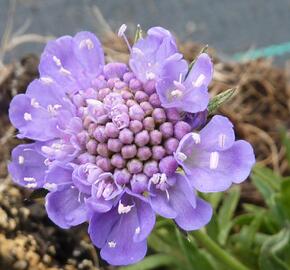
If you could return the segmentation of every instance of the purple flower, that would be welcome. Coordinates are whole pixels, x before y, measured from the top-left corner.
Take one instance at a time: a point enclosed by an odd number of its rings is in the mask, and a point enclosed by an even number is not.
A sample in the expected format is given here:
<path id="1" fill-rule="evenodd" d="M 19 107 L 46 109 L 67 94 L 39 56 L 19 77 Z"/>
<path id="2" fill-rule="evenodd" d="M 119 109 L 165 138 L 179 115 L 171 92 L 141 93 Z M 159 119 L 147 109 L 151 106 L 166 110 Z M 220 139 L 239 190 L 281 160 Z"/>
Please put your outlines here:
<path id="1" fill-rule="evenodd" d="M 232 123 L 226 117 L 220 116 L 214 116 L 210 122 L 198 133 L 194 132 L 186 134 L 180 142 L 175 154 L 176 159 L 185 171 L 187 177 L 194 188 L 202 192 L 216 192 L 223 191 L 229 188 L 232 183 L 240 183 L 247 178 L 255 161 L 253 150 L 251 146 L 248 142 L 241 140 L 235 141 L 235 137 Z"/>
<path id="2" fill-rule="evenodd" d="M 185 64 L 185 60 L 181 60 L 183 56 L 178 52 L 177 47 L 175 40 L 169 31 L 160 27 L 153 27 L 148 30 L 146 38 L 140 40 L 133 46 L 131 54 L 129 64 L 131 69 L 139 80 L 144 83 L 152 80 L 156 81 L 163 75 L 164 66 L 168 66 L 168 70 L 175 65 Z"/>
<path id="3" fill-rule="evenodd" d="M 142 199 L 126 194 L 119 200 L 119 203 L 107 213 L 99 213 L 97 212 L 93 213 L 90 219 L 89 232 L 91 238 L 94 244 L 101 249 L 101 255 L 104 259 L 117 265 L 124 265 L 134 263 L 140 260 L 145 256 L 147 249 L 146 238 L 150 233 L 155 223 L 155 215 L 148 203 Z"/>
<path id="4" fill-rule="evenodd" d="M 34 143 L 18 145 L 12 152 L 12 160 L 7 167 L 15 183 L 30 189 L 44 188 L 48 190 L 45 205 L 49 218 L 61 228 L 69 228 L 85 222 L 89 222 L 89 234 L 96 247 L 100 248 L 102 258 L 112 265 L 125 265 L 137 262 L 145 256 L 147 248 L 146 238 L 154 227 L 156 214 L 173 219 L 183 230 L 196 230 L 207 224 L 212 216 L 211 205 L 197 197 L 196 190 L 205 192 L 225 190 L 233 183 L 239 183 L 246 178 L 254 162 L 252 147 L 244 141 L 235 142 L 231 123 L 225 118 L 217 116 L 199 132 L 194 130 L 206 122 L 206 108 L 208 101 L 207 87 L 212 77 L 212 63 L 207 55 L 201 55 L 187 77 L 188 67 L 178 50 L 170 32 L 160 27 L 149 29 L 147 37 L 138 41 L 131 50 L 130 67 L 122 63 L 104 64 L 104 55 L 99 41 L 92 33 L 80 32 L 74 37 L 65 36 L 48 43 L 41 57 L 39 66 L 40 78 L 32 82 L 25 93 L 15 96 L 10 104 L 9 115 L 11 122 L 19 131 L 18 137 L 30 139 Z M 186 174 L 175 173 L 180 165 Z M 120 29 L 120 35 L 124 35 L 125 26 Z M 178 95 L 171 95 L 175 90 Z"/>
<path id="5" fill-rule="evenodd" d="M 158 82 L 156 87 L 162 106 L 166 108 L 177 108 L 183 111 L 191 113 L 197 113 L 206 109 L 209 101 L 209 96 L 207 87 L 211 80 L 212 80 L 213 70 L 212 62 L 207 54 L 203 53 L 197 59 L 197 60 L 187 76 L 187 64 L 181 61 L 179 65 L 169 66 L 165 66 L 162 78 Z"/>
<path id="6" fill-rule="evenodd" d="M 156 174 L 151 178 L 150 189 L 151 197 L 150 203 L 155 212 L 166 218 L 174 219 L 177 224 L 183 229 L 189 231 L 198 229 L 206 225 L 210 221 L 212 214 L 212 209 L 210 205 L 202 199 L 198 198 L 187 178 L 180 174 L 173 174 L 169 177 L 164 174 Z"/>

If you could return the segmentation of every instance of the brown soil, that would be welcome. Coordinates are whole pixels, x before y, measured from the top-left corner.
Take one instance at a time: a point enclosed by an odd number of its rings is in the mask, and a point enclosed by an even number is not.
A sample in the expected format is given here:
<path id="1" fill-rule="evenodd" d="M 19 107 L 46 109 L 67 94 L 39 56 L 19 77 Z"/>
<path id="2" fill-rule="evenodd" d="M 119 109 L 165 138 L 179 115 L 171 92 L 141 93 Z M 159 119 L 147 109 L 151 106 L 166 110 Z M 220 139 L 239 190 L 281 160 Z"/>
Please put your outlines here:
<path id="1" fill-rule="evenodd" d="M 67 270 L 80 269 L 104 269 L 104 266 L 99 266 L 98 254 L 91 243 L 86 233 L 86 225 L 69 230 L 61 230 L 51 223 L 47 217 L 44 209 L 42 200 L 29 200 L 29 192 L 13 185 L 7 173 L 6 165 L 9 159 L 11 149 L 20 142 L 15 139 L 15 130 L 8 122 L 7 109 L 11 99 L 16 93 L 24 92 L 29 82 L 37 76 L 37 68 L 38 60 L 36 56 L 29 55 L 19 61 L 0 68 L 0 269 L 18 270 L 25 269 L 41 270 L 46 269 L 63 269 Z M 283 174 L 289 172 L 285 157 L 285 149 L 281 145 L 279 131 L 281 127 L 290 128 L 289 107 L 289 76 L 282 70 L 272 66 L 270 61 L 261 60 L 243 64 L 231 63 L 224 63 L 217 59 L 213 50 L 208 50 L 214 58 L 216 63 L 214 80 L 210 90 L 213 95 L 229 88 L 239 86 L 238 94 L 229 102 L 220 108 L 220 112 L 230 117 L 236 126 L 238 137 L 248 139 L 254 146 L 258 161 L 275 169 L 278 173 Z M 113 42 L 109 39 L 105 40 L 107 61 L 117 60 L 126 61 L 128 57 L 127 51 L 123 44 L 114 38 Z M 243 185 L 242 201 L 260 203 L 260 198 L 249 182 Z M 192 60 L 198 53 L 202 46 L 189 42 L 181 45 L 181 49 L 188 60 Z"/>

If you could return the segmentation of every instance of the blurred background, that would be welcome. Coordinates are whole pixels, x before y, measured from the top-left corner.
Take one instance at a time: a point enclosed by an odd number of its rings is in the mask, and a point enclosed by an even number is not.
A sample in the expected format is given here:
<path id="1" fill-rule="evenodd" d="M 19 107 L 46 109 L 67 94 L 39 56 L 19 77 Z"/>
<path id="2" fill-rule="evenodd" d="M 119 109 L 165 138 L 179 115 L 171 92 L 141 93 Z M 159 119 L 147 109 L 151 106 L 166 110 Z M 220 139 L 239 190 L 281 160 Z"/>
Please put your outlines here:
<path id="1" fill-rule="evenodd" d="M 81 30 L 94 31 L 101 39 L 107 61 L 128 61 L 128 50 L 125 43 L 115 35 L 123 23 L 128 24 L 128 36 L 133 38 L 138 23 L 144 30 L 157 25 L 167 28 L 177 37 L 179 48 L 188 62 L 193 61 L 206 43 L 209 47 L 208 52 L 214 62 L 214 77 L 209 89 L 212 98 L 228 89 L 236 88 L 236 94 L 216 112 L 228 116 L 234 124 L 237 137 L 250 141 L 254 148 L 258 163 L 250 178 L 241 185 L 232 187 L 227 193 L 206 194 L 205 199 L 211 203 L 214 209 L 213 219 L 202 232 L 209 236 L 211 243 L 237 259 L 251 270 L 290 270 L 290 135 L 290 61 L 290 0 L 201 0 L 0 0 L 0 269 L 15 270 L 116 270 L 100 259 L 99 252 L 92 244 L 87 234 L 87 223 L 69 230 L 61 230 L 49 220 L 44 208 L 44 193 L 32 193 L 13 184 L 7 171 L 11 150 L 21 141 L 15 138 L 17 131 L 10 124 L 7 113 L 10 101 L 16 94 L 25 92 L 29 83 L 38 76 L 39 56 L 48 40 L 64 35 L 72 35 Z M 171 222 L 158 219 L 156 227 L 148 240 L 149 248 L 147 256 L 141 263 L 121 270 L 194 270 L 232 270 L 204 245 L 204 239 L 193 233 L 186 236 Z"/>
<path id="2" fill-rule="evenodd" d="M 218 1 L 210 0 L 199 1 L 195 0 L 149 0 L 145 1 L 141 0 L 37 0 L 18 0 L 15 11 L 9 13 L 9 0 L 0 0 L 0 36 L 2 36 L 5 30 L 7 19 L 13 15 L 14 29 L 44 35 L 60 36 L 66 34 L 73 34 L 81 30 L 86 30 L 98 32 L 102 31 L 101 27 L 96 18 L 95 6 L 97 6 L 112 29 L 116 32 L 121 24 L 127 23 L 131 34 L 138 23 L 145 29 L 156 25 L 160 25 L 171 30 L 182 40 L 189 40 L 208 44 L 223 55 L 232 58 L 237 53 L 268 46 L 290 42 L 289 30 L 290 20 L 290 0 L 273 1 L 269 0 L 245 0 L 241 1 L 223 0 Z M 23 45 L 8 55 L 15 58 L 28 52 L 40 53 L 43 46 L 38 46 L 34 44 Z M 279 59 L 279 63 L 283 63 L 283 59 Z"/>

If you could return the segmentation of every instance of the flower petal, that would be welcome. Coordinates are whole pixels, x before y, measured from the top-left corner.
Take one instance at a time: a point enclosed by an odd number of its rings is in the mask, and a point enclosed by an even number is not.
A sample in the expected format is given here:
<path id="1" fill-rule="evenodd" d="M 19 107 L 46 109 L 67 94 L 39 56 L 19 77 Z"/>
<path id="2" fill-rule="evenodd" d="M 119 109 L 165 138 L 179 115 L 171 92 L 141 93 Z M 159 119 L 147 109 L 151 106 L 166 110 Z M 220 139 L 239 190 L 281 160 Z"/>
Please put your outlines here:
<path id="1" fill-rule="evenodd" d="M 252 146 L 247 142 L 243 140 L 239 140 L 234 143 L 232 147 L 226 151 L 220 153 L 220 157 L 219 162 L 217 169 L 223 171 L 224 173 L 229 175 L 234 183 L 240 183 L 244 181 L 249 175 L 252 168 L 255 163 L 255 157 Z"/>
<path id="2" fill-rule="evenodd" d="M 61 164 L 55 165 L 57 164 L 51 164 L 52 168 L 46 173 L 44 188 L 45 188 L 51 191 L 60 190 L 67 187 L 67 185 L 73 184 L 72 183 L 72 168 L 63 167 Z"/>
<path id="3" fill-rule="evenodd" d="M 114 202 L 114 200 L 106 200 L 103 198 L 99 198 L 91 197 L 86 200 L 86 203 L 91 210 L 95 212 L 101 213 L 105 213 L 109 211 L 110 211 L 113 206 Z"/>
<path id="4" fill-rule="evenodd" d="M 81 70 L 82 68 L 80 64 L 76 59 L 73 50 L 74 44 L 72 36 L 63 36 L 55 40 L 48 42 L 41 56 L 40 61 L 39 67 L 40 77 L 47 79 L 52 80 L 59 84 L 64 90 L 64 91 L 69 93 L 74 92 L 80 88 L 77 80 L 78 74 L 81 74 Z"/>
<path id="5" fill-rule="evenodd" d="M 213 64 L 210 58 L 207 53 L 201 53 L 196 60 L 185 81 L 184 84 L 188 87 L 192 86 L 197 87 L 203 86 L 207 87 L 212 80 L 213 74 Z"/>
<path id="6" fill-rule="evenodd" d="M 119 205 L 114 208 L 105 214 L 95 213 L 90 220 L 89 231 L 90 236 L 95 245 L 101 248 L 101 255 L 109 264 L 116 265 L 126 265 L 135 263 L 139 261 L 145 256 L 147 249 L 147 244 L 145 239 L 152 229 L 155 219 L 154 214 L 150 210 L 150 206 L 145 202 L 136 198 L 129 197 L 126 194 L 121 201 L 122 207 L 129 211 L 120 212 Z"/>
<path id="7" fill-rule="evenodd" d="M 135 242 L 139 242 L 145 240 L 148 236 L 152 230 L 155 224 L 155 214 L 151 207 L 149 203 L 143 201 L 138 199 L 135 199 L 136 210 L 136 214 L 138 219 L 138 227 L 135 228 L 134 241 Z"/>
<path id="8" fill-rule="evenodd" d="M 46 201 L 45 205 L 48 216 L 54 223 L 60 227 L 65 229 L 81 224 L 87 220 L 87 211 L 85 203 L 81 199 L 79 191 L 75 188 L 68 186 L 68 188 L 58 191 L 50 192 L 46 197 Z"/>
<path id="9" fill-rule="evenodd" d="M 126 64 L 122 63 L 118 63 L 114 62 L 116 63 L 109 63 L 104 66 L 104 74 L 106 78 L 106 79 L 113 78 L 122 78 L 124 74 L 128 71 L 128 68 Z"/>
<path id="10" fill-rule="evenodd" d="M 176 44 L 174 39 L 171 35 L 169 31 L 160 27 L 156 27 L 148 30 L 147 38 L 143 38 L 134 44 L 130 58 L 129 64 L 132 70 L 135 74 L 139 80 L 140 80 L 144 83 L 151 80 L 157 80 L 160 78 L 163 71 L 163 67 L 168 59 L 172 56 L 176 54 L 179 60 L 183 57 L 179 54 L 177 54 L 177 49 Z"/>
<path id="11" fill-rule="evenodd" d="M 212 170 L 208 168 L 198 168 L 198 167 L 192 169 L 187 177 L 190 182 L 194 188 L 201 192 L 206 192 L 204 193 L 213 192 L 219 192 L 227 190 L 231 185 L 232 183 L 232 179 L 231 172 L 228 172 L 228 174 L 224 174 L 224 173 L 218 170 Z"/>
<path id="12" fill-rule="evenodd" d="M 216 115 L 211 120 L 200 132 L 201 142 L 201 147 L 204 149 L 211 151 L 223 151 L 230 148 L 233 144 L 235 139 L 235 133 L 234 135 L 233 125 L 229 120 L 227 117 Z"/>
<path id="13" fill-rule="evenodd" d="M 104 53 L 100 42 L 96 36 L 92 33 L 83 31 L 76 34 L 73 39 L 74 43 L 74 47 L 73 50 L 76 58 L 82 66 L 87 76 L 94 77 L 98 76 L 102 71 L 105 62 L 104 57 Z"/>
<path id="14" fill-rule="evenodd" d="M 178 215 L 175 219 L 175 221 L 178 225 L 178 226 L 187 231 L 196 230 L 197 230 L 203 227 L 207 224 L 208 224 L 211 219 L 213 211 L 211 205 L 203 200 L 199 198 L 197 198 L 197 204 L 195 208 L 194 209 L 190 203 L 181 196 L 180 198 L 176 196 L 174 200 L 174 206 L 178 209 L 179 209 Z"/>
<path id="15" fill-rule="evenodd" d="M 161 216 L 172 219 L 172 218 L 176 218 L 177 214 L 177 212 L 170 203 L 169 199 L 168 198 L 168 194 L 166 194 L 166 192 L 160 190 L 156 190 L 153 194 L 150 199 L 150 203 L 154 211 Z"/>
<path id="16" fill-rule="evenodd" d="M 13 149 L 12 154 L 12 161 L 8 165 L 8 170 L 11 175 L 14 182 L 19 185 L 29 188 L 40 188 L 43 186 L 45 178 L 45 172 L 47 168 L 44 163 L 45 157 L 41 155 L 39 151 L 40 145 L 36 143 L 26 144 L 19 145 Z"/>
<path id="17" fill-rule="evenodd" d="M 55 138 L 60 133 L 57 129 L 57 119 L 54 117 L 47 111 L 42 108 L 35 108 L 31 105 L 32 101 L 26 94 L 20 94 L 15 96 L 12 100 L 10 104 L 9 111 L 9 116 L 10 120 L 14 127 L 18 129 L 20 133 L 17 137 L 23 138 L 27 138 L 42 141 L 46 141 Z M 44 128 L 46 132 L 43 132 Z"/>
<path id="18" fill-rule="evenodd" d="M 195 113 L 203 111 L 206 109 L 209 102 L 209 98 L 208 89 L 204 86 L 202 86 L 198 88 L 191 88 L 187 90 L 182 99 L 180 108 L 182 108 L 182 110 L 186 112 Z"/>

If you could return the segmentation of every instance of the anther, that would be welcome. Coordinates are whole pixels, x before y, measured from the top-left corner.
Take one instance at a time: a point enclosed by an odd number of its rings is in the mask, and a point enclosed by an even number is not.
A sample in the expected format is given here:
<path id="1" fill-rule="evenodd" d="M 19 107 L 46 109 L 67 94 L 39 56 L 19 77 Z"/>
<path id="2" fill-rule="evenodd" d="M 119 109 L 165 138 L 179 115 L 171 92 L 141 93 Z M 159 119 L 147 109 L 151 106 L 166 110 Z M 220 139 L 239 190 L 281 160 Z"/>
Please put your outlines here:
<path id="1" fill-rule="evenodd" d="M 172 96 L 170 97 L 177 98 L 181 98 L 183 95 L 182 91 L 181 91 L 177 89 L 172 91 L 171 91 L 170 95 Z"/>
<path id="2" fill-rule="evenodd" d="M 35 98 L 32 98 L 31 101 L 31 106 L 35 108 L 39 108 L 40 106 L 38 102 L 37 102 Z"/>
<path id="3" fill-rule="evenodd" d="M 194 133 L 193 131 L 192 136 L 192 138 L 196 144 L 199 144 L 201 142 L 201 138 L 199 134 L 198 133 Z"/>
<path id="4" fill-rule="evenodd" d="M 211 152 L 210 157 L 210 169 L 216 169 L 218 167 L 219 159 L 219 153 L 217 152 Z"/>
<path id="5" fill-rule="evenodd" d="M 37 184 L 35 183 L 29 183 L 25 185 L 25 187 L 30 188 L 36 188 L 37 186 Z"/>
<path id="6" fill-rule="evenodd" d="M 79 45 L 79 48 L 82 49 L 85 47 L 89 50 L 93 49 L 94 47 L 94 45 L 91 39 L 84 39 L 86 40 L 82 40 Z"/>
<path id="7" fill-rule="evenodd" d="M 53 60 L 57 66 L 61 66 L 61 64 L 62 66 L 61 61 L 58 57 L 54 56 L 53 55 Z"/>
<path id="8" fill-rule="evenodd" d="M 49 84 L 53 83 L 53 79 L 49 77 L 41 77 L 40 80 L 45 84 Z"/>
<path id="9" fill-rule="evenodd" d="M 116 246 L 116 242 L 114 241 L 110 241 L 109 240 L 108 245 L 110 248 L 115 248 Z"/>
<path id="10" fill-rule="evenodd" d="M 135 234 L 140 234 L 141 228 L 138 226 L 135 230 Z"/>
<path id="11" fill-rule="evenodd" d="M 24 116 L 23 116 L 25 121 L 31 121 L 32 119 L 32 115 L 31 114 L 26 112 L 25 114 L 24 112 Z"/>
<path id="12" fill-rule="evenodd" d="M 60 73 L 66 76 L 72 75 L 70 74 L 72 73 L 68 70 L 62 67 L 61 67 L 59 71 Z"/>
<path id="13" fill-rule="evenodd" d="M 131 46 L 125 34 L 126 28 L 127 30 L 127 26 L 126 24 L 122 24 L 120 28 L 119 27 L 118 36 L 123 38 L 131 54 L 132 50 Z"/>
<path id="14" fill-rule="evenodd" d="M 48 190 L 51 191 L 55 191 L 57 188 L 57 184 L 53 183 L 45 183 L 43 187 Z"/>
<path id="15" fill-rule="evenodd" d="M 129 213 L 134 206 L 135 205 L 130 205 L 124 206 L 121 202 L 120 200 L 119 202 L 118 209 L 118 213 L 121 214 L 125 214 Z"/>
<path id="16" fill-rule="evenodd" d="M 176 157 L 179 161 L 183 162 L 184 161 L 188 158 L 187 157 L 184 153 L 180 152 L 178 152 L 177 154 L 176 152 Z"/>
<path id="17" fill-rule="evenodd" d="M 194 87 L 200 87 L 203 83 L 205 78 L 206 78 L 204 74 L 203 74 L 199 75 L 199 76 L 196 80 L 196 81 L 192 83 Z"/>
<path id="18" fill-rule="evenodd" d="M 225 144 L 226 135 L 224 134 L 219 134 L 218 142 L 220 147 L 223 148 L 224 148 Z"/>
<path id="19" fill-rule="evenodd" d="M 26 182 L 34 182 L 37 180 L 33 177 L 25 177 L 22 179 Z"/>
<path id="20" fill-rule="evenodd" d="M 21 164 L 19 165 L 24 164 L 25 158 L 24 160 L 24 156 L 20 155 L 18 158 L 18 163 Z"/>

